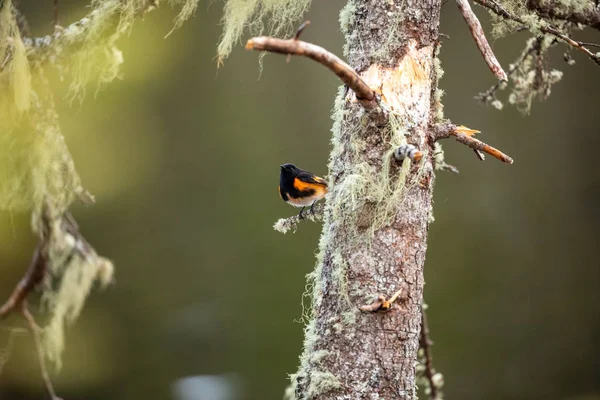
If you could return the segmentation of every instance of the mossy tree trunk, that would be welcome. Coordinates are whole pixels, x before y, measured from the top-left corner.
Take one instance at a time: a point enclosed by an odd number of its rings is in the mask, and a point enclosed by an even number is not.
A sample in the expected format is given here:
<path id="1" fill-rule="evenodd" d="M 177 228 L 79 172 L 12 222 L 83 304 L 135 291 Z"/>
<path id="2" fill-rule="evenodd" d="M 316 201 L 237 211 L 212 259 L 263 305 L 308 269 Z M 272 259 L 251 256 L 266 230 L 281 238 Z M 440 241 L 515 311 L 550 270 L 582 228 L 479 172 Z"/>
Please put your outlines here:
<path id="1" fill-rule="evenodd" d="M 381 93 L 383 105 L 390 111 L 384 118 L 381 113 L 365 111 L 353 98 L 353 94 L 341 90 L 336 103 L 329 176 L 331 189 L 326 200 L 324 224 L 316 270 L 309 277 L 313 285 L 312 308 L 299 369 L 286 392 L 286 399 L 413 399 L 416 393 L 415 371 L 419 341 L 423 287 L 423 273 L 432 203 L 433 171 L 433 143 L 428 133 L 441 111 L 437 98 L 438 65 L 436 57 L 441 0 L 352 0 L 342 12 L 340 20 L 347 40 L 346 55 L 350 65 L 360 73 L 370 86 Z M 393 149 L 406 142 L 416 145 L 425 155 L 419 163 L 397 163 L 392 156 Z M 390 311 L 373 313 L 361 312 L 358 306 L 369 303 L 378 295 L 390 296 L 401 289 L 401 294 Z"/>

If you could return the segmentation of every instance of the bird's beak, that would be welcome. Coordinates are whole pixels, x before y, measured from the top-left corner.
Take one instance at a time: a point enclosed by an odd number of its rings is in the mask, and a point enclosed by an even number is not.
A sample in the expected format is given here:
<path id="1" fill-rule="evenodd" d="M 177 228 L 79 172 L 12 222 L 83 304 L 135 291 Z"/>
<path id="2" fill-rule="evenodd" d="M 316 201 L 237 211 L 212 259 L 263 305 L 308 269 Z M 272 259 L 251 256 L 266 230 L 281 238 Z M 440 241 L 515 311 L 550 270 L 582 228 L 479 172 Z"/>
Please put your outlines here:
<path id="1" fill-rule="evenodd" d="M 283 170 L 285 169 L 284 165 L 280 165 L 280 169 Z"/>

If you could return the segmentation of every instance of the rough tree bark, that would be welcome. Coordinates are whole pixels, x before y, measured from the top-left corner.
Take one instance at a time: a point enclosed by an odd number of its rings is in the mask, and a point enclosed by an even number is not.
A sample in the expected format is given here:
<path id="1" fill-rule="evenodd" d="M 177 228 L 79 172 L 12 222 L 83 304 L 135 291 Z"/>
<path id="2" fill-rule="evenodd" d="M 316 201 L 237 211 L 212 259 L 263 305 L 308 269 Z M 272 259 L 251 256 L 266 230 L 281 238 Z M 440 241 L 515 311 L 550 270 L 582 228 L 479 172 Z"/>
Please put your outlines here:
<path id="1" fill-rule="evenodd" d="M 428 130 L 436 121 L 438 104 L 436 100 L 438 31 L 441 0 L 374 1 L 370 0 L 353 0 L 342 11 L 341 21 L 347 42 L 345 50 L 349 63 L 373 89 L 377 87 L 388 113 L 368 112 L 355 100 L 354 94 L 341 91 L 336 102 L 329 176 L 331 189 L 326 201 L 323 230 L 316 270 L 313 274 L 313 306 L 307 327 L 303 353 L 299 369 L 286 393 L 288 399 L 413 399 L 416 391 L 415 371 L 419 341 L 423 287 L 423 273 L 434 183 L 433 146 Z M 422 150 L 426 156 L 407 170 L 391 158 L 391 151 L 405 140 Z M 359 307 L 370 302 L 379 295 L 390 296 L 400 289 L 401 293 L 390 311 L 379 313 L 360 312 Z M 389 190 L 377 186 L 389 184 Z"/>

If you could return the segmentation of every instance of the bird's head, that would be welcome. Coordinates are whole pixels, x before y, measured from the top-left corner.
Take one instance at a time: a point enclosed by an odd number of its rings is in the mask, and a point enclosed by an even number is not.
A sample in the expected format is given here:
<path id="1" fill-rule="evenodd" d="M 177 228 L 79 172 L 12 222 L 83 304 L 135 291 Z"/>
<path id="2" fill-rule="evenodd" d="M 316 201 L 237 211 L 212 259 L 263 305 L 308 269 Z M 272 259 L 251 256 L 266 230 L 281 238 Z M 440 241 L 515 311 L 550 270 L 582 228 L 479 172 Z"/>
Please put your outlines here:
<path id="1" fill-rule="evenodd" d="M 291 173 L 295 172 L 299 170 L 295 165 L 288 163 L 281 165 L 280 168 L 282 172 L 291 172 Z"/>

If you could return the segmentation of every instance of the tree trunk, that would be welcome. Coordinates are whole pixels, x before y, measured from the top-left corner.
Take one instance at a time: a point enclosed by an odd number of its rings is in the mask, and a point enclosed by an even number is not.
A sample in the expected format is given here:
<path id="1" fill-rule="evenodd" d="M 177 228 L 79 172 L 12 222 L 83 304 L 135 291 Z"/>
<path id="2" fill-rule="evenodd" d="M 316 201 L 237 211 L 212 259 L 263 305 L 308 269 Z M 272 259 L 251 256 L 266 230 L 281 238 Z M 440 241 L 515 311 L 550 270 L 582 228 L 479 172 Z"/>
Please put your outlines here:
<path id="1" fill-rule="evenodd" d="M 341 90 L 335 104 L 332 149 L 329 168 L 330 190 L 326 200 L 324 223 L 316 270 L 308 277 L 312 287 L 312 308 L 305 334 L 304 348 L 298 372 L 291 377 L 292 382 L 286 393 L 287 399 L 412 399 L 416 395 L 415 372 L 419 342 L 423 285 L 423 270 L 431 212 L 434 177 L 432 162 L 434 144 L 427 133 L 441 111 L 437 94 L 438 67 L 436 57 L 441 0 L 352 0 L 342 12 L 340 18 L 347 42 L 345 50 L 349 63 L 373 89 L 378 91 L 387 114 L 365 111 L 351 94 Z M 361 312 L 359 306 L 370 303 L 379 295 L 389 297 L 399 290 L 403 290 L 391 310 L 372 313 Z M 395 148 L 407 142 L 416 145 L 425 155 L 420 162 L 397 162 L 392 155 Z"/>

